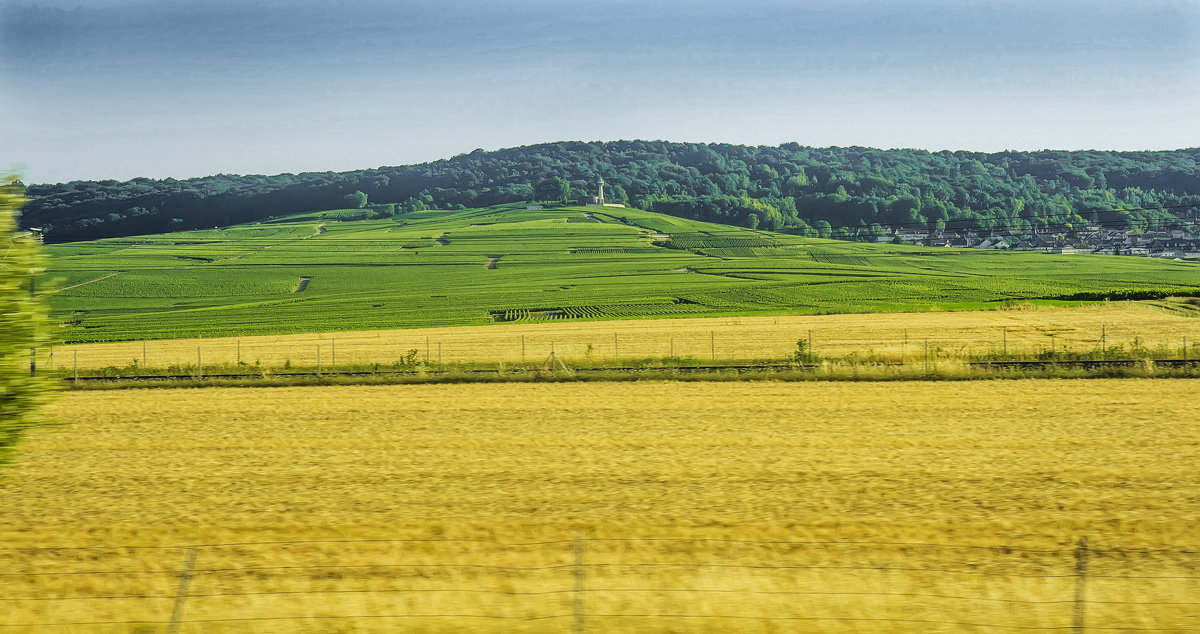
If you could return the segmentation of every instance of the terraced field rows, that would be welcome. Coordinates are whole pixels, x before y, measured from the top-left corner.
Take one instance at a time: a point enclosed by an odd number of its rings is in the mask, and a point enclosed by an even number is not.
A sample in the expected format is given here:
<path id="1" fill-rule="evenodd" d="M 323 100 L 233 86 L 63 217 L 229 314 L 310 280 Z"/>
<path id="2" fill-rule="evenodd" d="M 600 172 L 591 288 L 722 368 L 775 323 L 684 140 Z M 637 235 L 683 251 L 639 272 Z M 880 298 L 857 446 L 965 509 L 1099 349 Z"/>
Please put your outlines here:
<path id="1" fill-rule="evenodd" d="M 546 318 L 597 319 L 779 312 L 799 314 L 994 307 L 1007 301 L 1124 292 L 1200 294 L 1200 264 L 1107 256 L 1060 256 L 851 243 L 801 238 L 673 218 L 632 209 L 593 212 L 585 208 L 530 210 L 509 208 L 422 212 L 395 219 L 362 220 L 362 210 L 308 214 L 251 226 L 48 246 L 54 262 L 48 277 L 62 280 L 52 300 L 55 315 L 70 326 L 63 335 L 73 342 L 276 334 L 336 330 L 363 330 L 486 324 L 497 314 L 541 314 Z M 302 276 L 312 280 L 302 295 L 292 292 Z M 493 270 L 482 265 L 495 256 L 501 258 Z"/>

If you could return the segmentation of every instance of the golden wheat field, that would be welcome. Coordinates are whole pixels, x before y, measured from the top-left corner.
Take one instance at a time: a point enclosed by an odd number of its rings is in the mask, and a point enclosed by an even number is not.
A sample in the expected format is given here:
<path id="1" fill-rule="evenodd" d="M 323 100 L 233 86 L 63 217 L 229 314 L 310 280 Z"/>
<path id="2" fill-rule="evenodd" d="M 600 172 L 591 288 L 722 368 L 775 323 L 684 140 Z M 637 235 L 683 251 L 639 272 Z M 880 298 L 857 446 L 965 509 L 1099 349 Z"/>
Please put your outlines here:
<path id="1" fill-rule="evenodd" d="M 128 390 L 65 393 L 52 409 L 60 424 L 35 430 L 23 445 L 0 490 L 0 632 L 206 632 L 794 632 L 985 632 L 1071 628 L 1081 616 L 1093 630 L 1190 631 L 1200 626 L 1200 381 L 1128 379 L 873 383 L 581 383 Z"/>
<path id="2" fill-rule="evenodd" d="M 1180 356 L 1185 340 L 1195 356 L 1200 354 L 1200 321 L 1195 310 L 1173 310 L 1148 302 L 1116 302 L 1073 307 L 1023 306 L 1015 310 L 709 318 L 500 324 L 485 326 L 112 343 L 57 347 L 52 359 L 44 349 L 41 364 L 61 368 L 77 366 L 84 369 L 141 364 L 156 368 L 243 363 L 277 367 L 287 364 L 308 367 L 317 365 L 319 353 L 324 369 L 353 364 L 391 364 L 412 353 L 419 362 L 543 362 L 553 350 L 571 363 L 672 356 L 725 360 L 776 359 L 791 355 L 799 338 L 810 339 L 817 354 L 842 356 L 855 353 L 891 360 L 912 360 L 923 356 L 926 342 L 938 355 L 963 356 L 993 352 L 1036 353 L 1047 349 L 1085 351 L 1097 349 L 1103 339 L 1107 346 L 1132 345 L 1136 339 L 1143 347 L 1164 349 L 1169 355 Z"/>

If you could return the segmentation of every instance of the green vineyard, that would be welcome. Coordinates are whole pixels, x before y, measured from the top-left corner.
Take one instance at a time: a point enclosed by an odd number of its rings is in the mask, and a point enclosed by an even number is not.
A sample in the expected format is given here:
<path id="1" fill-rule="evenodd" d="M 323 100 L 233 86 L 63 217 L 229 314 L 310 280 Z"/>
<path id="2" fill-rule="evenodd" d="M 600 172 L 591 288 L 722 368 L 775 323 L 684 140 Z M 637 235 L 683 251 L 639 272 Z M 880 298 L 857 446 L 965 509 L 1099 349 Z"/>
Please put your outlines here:
<path id="1" fill-rule="evenodd" d="M 387 219 L 365 219 L 363 210 L 320 212 L 231 227 L 50 246 L 53 315 L 64 324 L 63 340 L 77 342 L 482 324 L 513 321 L 612 319 L 764 313 L 812 313 L 984 308 L 1020 301 L 1053 301 L 1200 294 L 1200 267 L 1193 263 L 1110 256 L 1037 254 L 841 242 L 770 233 L 688 220 L 632 209 L 530 209 L 511 206 L 459 211 L 425 211 Z"/>

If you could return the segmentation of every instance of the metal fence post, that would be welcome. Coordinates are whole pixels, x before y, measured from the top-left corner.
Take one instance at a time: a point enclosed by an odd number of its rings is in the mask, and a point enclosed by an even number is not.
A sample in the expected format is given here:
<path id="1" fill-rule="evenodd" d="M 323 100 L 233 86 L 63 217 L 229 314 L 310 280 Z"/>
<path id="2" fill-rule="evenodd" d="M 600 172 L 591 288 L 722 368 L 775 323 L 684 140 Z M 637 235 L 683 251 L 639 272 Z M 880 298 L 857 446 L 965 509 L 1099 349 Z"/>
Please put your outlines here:
<path id="1" fill-rule="evenodd" d="M 584 614 L 585 606 L 584 602 L 585 582 L 585 547 L 587 536 L 586 532 L 582 531 L 576 534 L 574 545 L 574 582 L 573 605 L 573 617 L 572 630 L 573 634 L 582 634 L 584 630 Z"/>
<path id="2" fill-rule="evenodd" d="M 1086 537 L 1080 537 L 1075 552 L 1076 567 L 1075 565 L 1076 578 L 1073 621 L 1073 633 L 1082 634 L 1085 630 L 1085 605 L 1087 568 L 1089 555 L 1088 542 Z"/>
<path id="3" fill-rule="evenodd" d="M 167 630 L 167 634 L 176 634 L 182 621 L 183 611 L 188 592 L 196 558 L 196 548 L 187 548 L 184 563 L 179 576 L 179 582 L 170 621 Z"/>

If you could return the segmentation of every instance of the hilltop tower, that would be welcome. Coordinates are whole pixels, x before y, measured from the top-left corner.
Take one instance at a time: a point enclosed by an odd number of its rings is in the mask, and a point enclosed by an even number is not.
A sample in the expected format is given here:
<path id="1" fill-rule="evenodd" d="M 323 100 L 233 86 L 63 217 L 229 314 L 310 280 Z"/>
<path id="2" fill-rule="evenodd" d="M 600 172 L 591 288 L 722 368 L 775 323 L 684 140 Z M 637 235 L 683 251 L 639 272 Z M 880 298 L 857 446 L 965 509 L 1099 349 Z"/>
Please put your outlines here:
<path id="1" fill-rule="evenodd" d="M 626 205 L 620 203 L 614 204 L 610 204 L 606 203 L 604 188 L 606 184 L 603 178 L 598 177 L 597 195 L 590 198 L 590 202 L 585 203 L 589 206 L 624 207 Z"/>

